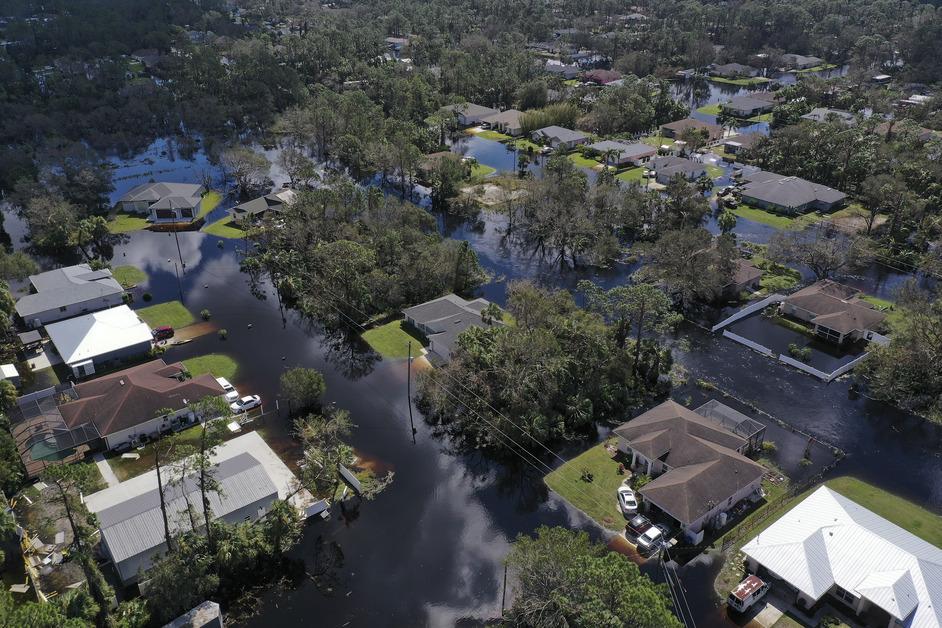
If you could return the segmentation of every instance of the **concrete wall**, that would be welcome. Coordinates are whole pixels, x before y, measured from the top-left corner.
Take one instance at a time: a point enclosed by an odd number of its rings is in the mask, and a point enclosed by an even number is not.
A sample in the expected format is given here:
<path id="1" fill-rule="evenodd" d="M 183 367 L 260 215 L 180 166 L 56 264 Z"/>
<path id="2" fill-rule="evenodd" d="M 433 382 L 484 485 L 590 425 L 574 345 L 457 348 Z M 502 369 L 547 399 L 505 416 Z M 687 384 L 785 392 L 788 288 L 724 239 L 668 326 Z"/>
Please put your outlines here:
<path id="1" fill-rule="evenodd" d="M 37 328 L 46 324 L 118 306 L 123 304 L 123 293 L 116 294 L 97 298 L 79 303 L 52 309 L 32 315 L 23 321 L 28 328 Z"/>
<path id="2" fill-rule="evenodd" d="M 151 341 L 146 341 L 141 343 L 122 348 L 118 350 L 96 356 L 92 358 L 96 371 L 107 364 L 141 356 L 146 353 L 151 349 L 152 345 Z M 76 376 L 80 376 L 79 375 L 73 365 L 86 361 L 80 360 L 76 362 L 68 365 Z"/>
<path id="3" fill-rule="evenodd" d="M 130 428 L 113 433 L 104 438 L 108 450 L 112 450 L 122 444 L 130 441 L 137 437 L 144 435 L 151 436 L 158 434 L 162 431 L 173 428 L 174 423 L 174 419 L 192 416 L 190 409 L 188 407 L 166 416 L 153 418 L 142 422 Z"/>
<path id="4" fill-rule="evenodd" d="M 721 503 L 690 524 L 686 529 L 691 532 L 696 533 L 706 528 L 713 518 L 721 513 L 729 510 L 760 487 L 762 478 L 761 476 L 732 495 L 728 500 Z"/>
<path id="5" fill-rule="evenodd" d="M 762 310 L 767 306 L 774 303 L 780 303 L 786 298 L 782 295 L 774 294 L 741 309 L 711 328 L 712 333 L 755 312 Z"/>

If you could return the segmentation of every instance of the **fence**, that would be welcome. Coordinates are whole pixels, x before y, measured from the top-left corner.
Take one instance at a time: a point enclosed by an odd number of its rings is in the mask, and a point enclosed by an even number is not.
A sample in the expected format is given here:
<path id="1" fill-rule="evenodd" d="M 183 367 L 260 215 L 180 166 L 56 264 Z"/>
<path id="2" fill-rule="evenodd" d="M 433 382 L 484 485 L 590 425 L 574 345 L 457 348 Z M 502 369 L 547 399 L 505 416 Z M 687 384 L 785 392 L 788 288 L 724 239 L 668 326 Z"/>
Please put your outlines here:
<path id="1" fill-rule="evenodd" d="M 823 381 L 830 382 L 849 371 L 866 358 L 870 353 L 864 353 L 846 364 L 839 367 L 830 373 L 826 373 L 783 354 L 777 356 L 780 361 L 817 377 Z"/>
<path id="2" fill-rule="evenodd" d="M 723 336 L 750 348 L 769 357 L 774 357 L 774 353 L 771 349 L 724 329 Z"/>
<path id="3" fill-rule="evenodd" d="M 773 294 L 736 312 L 716 325 L 711 328 L 712 333 L 732 323 L 763 309 L 769 305 L 775 303 L 779 303 L 785 300 L 785 296 L 778 294 Z"/>

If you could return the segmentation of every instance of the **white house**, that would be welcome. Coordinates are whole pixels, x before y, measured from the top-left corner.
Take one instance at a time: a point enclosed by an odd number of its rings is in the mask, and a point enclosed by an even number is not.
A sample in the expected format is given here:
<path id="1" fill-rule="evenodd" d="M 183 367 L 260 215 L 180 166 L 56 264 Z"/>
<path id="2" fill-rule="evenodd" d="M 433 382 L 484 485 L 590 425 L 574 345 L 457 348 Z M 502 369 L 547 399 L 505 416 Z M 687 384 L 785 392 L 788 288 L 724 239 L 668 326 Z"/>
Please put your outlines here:
<path id="1" fill-rule="evenodd" d="M 126 304 L 113 308 L 46 325 L 46 331 L 54 347 L 76 377 L 81 378 L 92 374 L 102 365 L 146 354 L 152 346 L 152 336 L 150 328 Z"/>
<path id="2" fill-rule="evenodd" d="M 87 264 L 79 264 L 32 275 L 28 278 L 33 292 L 20 298 L 17 302 L 15 308 L 18 315 L 28 328 L 37 328 L 49 323 L 123 304 L 124 289 L 113 277 L 109 269 L 94 270 Z"/>
<path id="3" fill-rule="evenodd" d="M 790 592 L 799 606 L 810 608 L 827 596 L 858 615 L 868 614 L 868 625 L 884 625 L 890 628 L 939 628 L 942 624 L 942 549 L 934 546 L 827 487 L 823 485 L 742 547 L 750 572 L 773 578 L 773 588 Z"/>
<path id="4" fill-rule="evenodd" d="M 116 209 L 128 213 L 147 213 L 149 221 L 156 223 L 190 223 L 198 217 L 202 198 L 207 190 L 200 184 L 152 182 L 135 186 L 120 198 L 116 205 Z"/>

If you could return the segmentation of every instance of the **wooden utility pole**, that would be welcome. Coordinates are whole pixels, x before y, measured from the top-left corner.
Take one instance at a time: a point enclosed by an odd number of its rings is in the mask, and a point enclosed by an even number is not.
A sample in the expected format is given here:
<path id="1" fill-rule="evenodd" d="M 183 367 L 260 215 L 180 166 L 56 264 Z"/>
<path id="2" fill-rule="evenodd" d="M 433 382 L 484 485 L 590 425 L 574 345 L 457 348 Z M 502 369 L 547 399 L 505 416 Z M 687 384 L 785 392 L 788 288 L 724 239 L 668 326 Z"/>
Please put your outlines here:
<path id="1" fill-rule="evenodd" d="M 408 361 L 407 384 L 407 399 L 409 410 L 409 415 L 413 441 L 414 446 L 416 443 L 416 430 L 414 426 L 411 393 L 411 367 L 412 363 L 411 344 L 411 340 L 408 343 Z"/>

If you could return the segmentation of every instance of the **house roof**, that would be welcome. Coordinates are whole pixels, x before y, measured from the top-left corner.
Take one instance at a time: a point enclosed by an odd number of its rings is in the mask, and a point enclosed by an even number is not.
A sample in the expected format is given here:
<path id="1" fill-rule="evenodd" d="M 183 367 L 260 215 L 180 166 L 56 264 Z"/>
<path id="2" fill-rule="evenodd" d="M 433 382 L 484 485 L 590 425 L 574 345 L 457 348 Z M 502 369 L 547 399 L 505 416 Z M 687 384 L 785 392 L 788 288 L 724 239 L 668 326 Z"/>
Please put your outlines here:
<path id="1" fill-rule="evenodd" d="M 494 124 L 498 123 L 514 127 L 520 127 L 520 118 L 524 113 L 515 109 L 508 109 L 506 110 L 489 115 L 482 118 L 482 122 L 486 122 L 490 124 Z"/>
<path id="2" fill-rule="evenodd" d="M 741 133 L 734 136 L 725 141 L 724 144 L 735 144 L 747 149 L 752 147 L 761 139 L 765 136 L 760 133 L 754 132 L 750 132 L 746 133 Z"/>
<path id="3" fill-rule="evenodd" d="M 763 271 L 755 266 L 749 261 L 741 258 L 736 260 L 736 266 L 730 284 L 741 285 L 751 282 L 762 277 Z"/>
<path id="4" fill-rule="evenodd" d="M 942 625 L 942 549 L 934 546 L 823 485 L 742 547 L 742 551 L 773 572 L 813 600 L 818 600 L 835 585 L 870 601 L 910 628 L 937 628 Z"/>
<path id="5" fill-rule="evenodd" d="M 679 135 L 689 128 L 702 129 L 706 130 L 711 137 L 720 137 L 723 131 L 721 127 L 717 125 L 708 123 L 691 118 L 684 119 L 664 124 L 660 128 L 672 130 L 677 135 Z"/>
<path id="6" fill-rule="evenodd" d="M 115 307 L 46 325 L 46 332 L 65 363 L 69 365 L 152 340 L 151 329 L 126 304 Z"/>
<path id="7" fill-rule="evenodd" d="M 280 210 L 283 206 L 291 204 L 295 200 L 296 194 L 292 189 L 284 189 L 251 200 L 233 207 L 231 211 L 232 215 L 238 217 L 242 217 L 248 215 L 257 215 L 272 210 Z"/>
<path id="8" fill-rule="evenodd" d="M 722 107 L 733 110 L 745 111 L 749 111 L 769 108 L 773 105 L 773 101 L 766 98 L 761 98 L 750 95 L 748 96 L 740 96 L 732 98 L 729 102 L 723 104 Z"/>
<path id="9" fill-rule="evenodd" d="M 580 132 L 558 126 L 549 126 L 537 130 L 535 133 L 542 135 L 548 138 L 552 138 L 562 142 L 580 141 L 587 138 L 587 136 Z"/>
<path id="10" fill-rule="evenodd" d="M 93 271 L 88 264 L 79 264 L 30 276 L 30 281 L 36 292 L 22 297 L 16 304 L 16 311 L 24 319 L 39 313 L 123 293 L 124 289 L 113 277 L 109 268 Z"/>
<path id="11" fill-rule="evenodd" d="M 467 301 L 454 294 L 449 294 L 437 299 L 408 308 L 402 312 L 406 317 L 432 330 L 430 336 L 435 339 L 436 343 L 450 352 L 458 335 L 470 326 L 484 326 L 480 313 L 491 303 L 483 298 Z"/>
<path id="12" fill-rule="evenodd" d="M 759 171 L 742 177 L 749 182 L 741 188 L 741 196 L 754 198 L 767 203 L 782 207 L 793 209 L 799 208 L 815 202 L 830 204 L 838 203 L 846 199 L 846 194 L 838 190 L 793 176 L 785 176 L 765 171 Z"/>
<path id="13" fill-rule="evenodd" d="M 73 428 L 93 421 L 103 437 L 135 426 L 155 418 L 162 409 L 182 410 L 194 402 L 209 396 L 220 396 L 225 392 L 212 374 L 205 374 L 191 378 L 182 378 L 185 369 L 182 363 L 166 364 L 161 358 L 134 367 L 113 373 L 73 386 L 78 399 L 59 405 L 59 411 L 68 426 Z"/>
<path id="14" fill-rule="evenodd" d="M 829 280 L 821 280 L 796 292 L 785 299 L 786 303 L 814 314 L 810 322 L 818 324 L 843 334 L 858 330 L 871 329 L 885 319 L 885 314 L 873 308 L 871 304 L 859 298 L 860 290 Z"/>
<path id="15" fill-rule="evenodd" d="M 468 116 L 481 117 L 498 113 L 498 110 L 472 103 L 456 103 L 458 104 L 449 105 L 443 108 L 443 109 Z"/>
<path id="16" fill-rule="evenodd" d="M 615 429 L 615 433 L 626 440 L 630 447 L 650 460 L 659 460 L 669 467 L 668 471 L 645 485 L 641 490 L 641 494 L 682 523 L 687 524 L 694 522 L 714 507 L 762 476 L 764 468 L 735 451 L 747 444 L 747 439 L 732 432 L 716 421 L 669 400 Z"/>
<path id="17" fill-rule="evenodd" d="M 651 163 L 651 167 L 660 175 L 664 175 L 670 178 L 678 174 L 682 174 L 688 176 L 706 172 L 705 167 L 701 164 L 685 158 L 672 156 L 656 157 Z"/>
<path id="18" fill-rule="evenodd" d="M 119 502 L 96 513 L 103 538 L 114 561 L 119 562 L 159 547 L 165 542 L 165 536 L 158 489 L 156 485 L 148 491 Z M 275 499 L 279 492 L 262 465 L 252 454 L 246 452 L 220 462 L 216 466 L 214 477 L 222 490 L 208 494 L 212 515 L 218 519 L 265 498 Z M 191 505 L 196 511 L 198 520 L 202 520 L 202 502 L 198 485 L 193 477 L 187 477 L 181 484 L 164 485 L 166 509 L 172 533 L 190 529 L 188 516 L 184 514 Z"/>
<path id="19" fill-rule="evenodd" d="M 846 124 L 854 124 L 856 121 L 853 113 L 841 110 L 826 108 L 814 108 L 809 113 L 799 116 L 803 119 L 818 122 L 824 122 L 834 118 Z"/>
<path id="20" fill-rule="evenodd" d="M 163 182 L 150 182 L 137 185 L 119 198 L 117 202 L 147 202 L 154 203 L 162 199 L 173 197 L 181 199 L 189 199 L 200 196 L 204 190 L 203 186 L 198 184 Z"/>
<path id="21" fill-rule="evenodd" d="M 601 84 L 607 84 L 612 82 L 621 78 L 621 73 L 613 70 L 598 69 L 594 69 L 584 73 L 584 79 Z"/>
<path id="22" fill-rule="evenodd" d="M 605 140 L 589 145 L 588 148 L 601 152 L 605 152 L 610 150 L 617 151 L 621 158 L 626 158 L 633 159 L 641 157 L 655 155 L 657 151 L 655 148 L 647 144 L 639 143 L 626 143 L 618 141 Z"/>
<path id="23" fill-rule="evenodd" d="M 712 71 L 718 74 L 748 74 L 756 71 L 756 69 L 751 66 L 738 63 L 729 63 L 725 64 L 712 66 Z"/>

